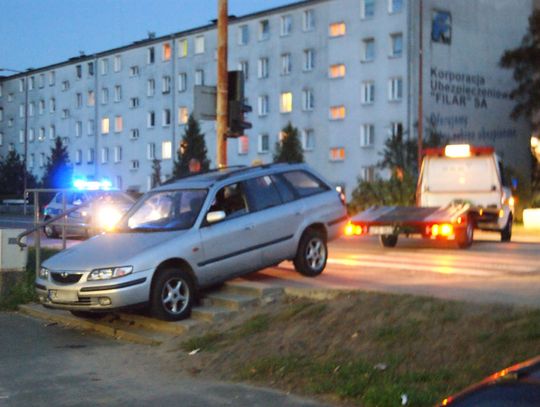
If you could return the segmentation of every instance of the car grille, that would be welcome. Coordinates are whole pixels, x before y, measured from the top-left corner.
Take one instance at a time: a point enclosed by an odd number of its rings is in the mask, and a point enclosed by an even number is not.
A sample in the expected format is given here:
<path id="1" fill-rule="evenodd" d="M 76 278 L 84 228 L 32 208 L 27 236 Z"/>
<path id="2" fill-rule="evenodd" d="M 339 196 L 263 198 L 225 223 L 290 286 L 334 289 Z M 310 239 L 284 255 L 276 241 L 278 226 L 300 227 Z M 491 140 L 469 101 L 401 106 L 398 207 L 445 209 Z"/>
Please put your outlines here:
<path id="1" fill-rule="evenodd" d="M 65 274 L 63 273 L 54 272 L 50 274 L 52 278 L 55 282 L 62 284 L 72 284 L 76 283 L 81 279 L 82 275 L 82 273 Z"/>

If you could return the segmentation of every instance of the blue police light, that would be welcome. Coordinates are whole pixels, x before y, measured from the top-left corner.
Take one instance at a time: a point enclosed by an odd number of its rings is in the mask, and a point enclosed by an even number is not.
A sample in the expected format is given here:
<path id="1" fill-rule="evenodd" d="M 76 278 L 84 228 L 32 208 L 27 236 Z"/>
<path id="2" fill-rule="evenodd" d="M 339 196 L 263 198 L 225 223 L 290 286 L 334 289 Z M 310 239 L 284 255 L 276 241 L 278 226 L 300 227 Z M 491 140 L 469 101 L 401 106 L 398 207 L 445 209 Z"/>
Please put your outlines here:
<path id="1" fill-rule="evenodd" d="M 92 181 L 81 179 L 74 179 L 73 184 L 74 188 L 80 190 L 94 191 L 97 190 L 104 190 L 106 191 L 112 189 L 112 185 L 111 181 L 104 179 L 100 181 Z"/>

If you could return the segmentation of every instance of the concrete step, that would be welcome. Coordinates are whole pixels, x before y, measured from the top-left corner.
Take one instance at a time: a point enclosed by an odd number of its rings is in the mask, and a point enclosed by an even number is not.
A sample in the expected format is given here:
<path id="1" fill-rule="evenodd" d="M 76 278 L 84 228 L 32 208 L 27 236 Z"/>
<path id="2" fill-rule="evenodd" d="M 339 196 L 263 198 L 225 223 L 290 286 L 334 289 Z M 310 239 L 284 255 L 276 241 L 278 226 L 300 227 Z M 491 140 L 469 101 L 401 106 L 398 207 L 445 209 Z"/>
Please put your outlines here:
<path id="1" fill-rule="evenodd" d="M 188 319 L 180 321 L 164 321 L 141 315 L 129 313 L 118 313 L 119 318 L 129 323 L 134 326 L 175 336 L 182 335 L 190 331 L 199 325 L 199 321 L 192 319 Z"/>
<path id="2" fill-rule="evenodd" d="M 218 322 L 226 320 L 234 316 L 237 312 L 230 309 L 219 307 L 205 305 L 193 307 L 191 318 L 198 321 L 213 322 Z"/>
<path id="3" fill-rule="evenodd" d="M 237 279 L 232 281 L 225 283 L 223 287 L 223 291 L 237 294 L 254 296 L 260 298 L 265 298 L 270 297 L 276 299 L 284 296 L 284 288 L 259 282 L 240 279 Z"/>
<path id="4" fill-rule="evenodd" d="M 231 310 L 238 311 L 255 305 L 259 303 L 259 298 L 255 296 L 224 292 L 225 291 L 217 291 L 206 294 L 203 300 L 203 305 L 225 308 Z"/>

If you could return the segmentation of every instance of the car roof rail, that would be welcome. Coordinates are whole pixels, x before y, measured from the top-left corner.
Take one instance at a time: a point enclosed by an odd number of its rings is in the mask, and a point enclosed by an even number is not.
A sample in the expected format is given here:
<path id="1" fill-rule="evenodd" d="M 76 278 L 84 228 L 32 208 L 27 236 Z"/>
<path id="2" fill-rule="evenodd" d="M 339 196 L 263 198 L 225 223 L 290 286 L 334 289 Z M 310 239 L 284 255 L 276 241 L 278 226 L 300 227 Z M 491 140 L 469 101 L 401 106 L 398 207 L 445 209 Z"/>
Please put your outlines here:
<path id="1" fill-rule="evenodd" d="M 235 166 L 237 167 L 241 167 L 231 171 L 223 174 L 217 178 L 217 182 L 228 178 L 234 175 L 237 175 L 244 172 L 255 171 L 255 170 L 264 169 L 275 167 L 284 166 L 288 164 L 286 163 L 270 163 L 266 164 L 263 164 L 251 166 Z M 229 167 L 227 168 L 231 168 L 233 167 Z"/>
<path id="2" fill-rule="evenodd" d="M 234 166 L 229 166 L 218 168 L 213 168 L 195 173 L 191 173 L 178 177 L 172 177 L 162 183 L 161 185 L 166 185 L 174 183 L 180 180 L 184 180 L 188 178 L 209 174 L 218 173 L 225 170 L 232 169 L 242 169 L 247 167 L 244 165 L 232 165 Z"/>

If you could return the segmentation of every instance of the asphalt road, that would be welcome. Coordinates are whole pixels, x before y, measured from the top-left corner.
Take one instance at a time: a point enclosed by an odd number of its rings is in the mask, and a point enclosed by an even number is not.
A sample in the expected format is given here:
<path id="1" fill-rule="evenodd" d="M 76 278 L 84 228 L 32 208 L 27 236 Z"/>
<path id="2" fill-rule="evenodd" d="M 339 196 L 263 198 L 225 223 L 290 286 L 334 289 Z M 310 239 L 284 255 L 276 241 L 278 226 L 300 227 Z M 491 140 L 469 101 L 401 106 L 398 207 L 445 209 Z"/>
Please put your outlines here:
<path id="1" fill-rule="evenodd" d="M 15 313 L 0 313 L 0 407 L 52 406 L 180 406 L 184 407 L 229 406 L 317 406 L 321 405 L 309 400 L 299 398 L 280 392 L 241 385 L 197 380 L 181 374 L 173 361 L 177 352 L 165 351 L 160 347 L 155 348 L 122 343 L 49 324 Z"/>

